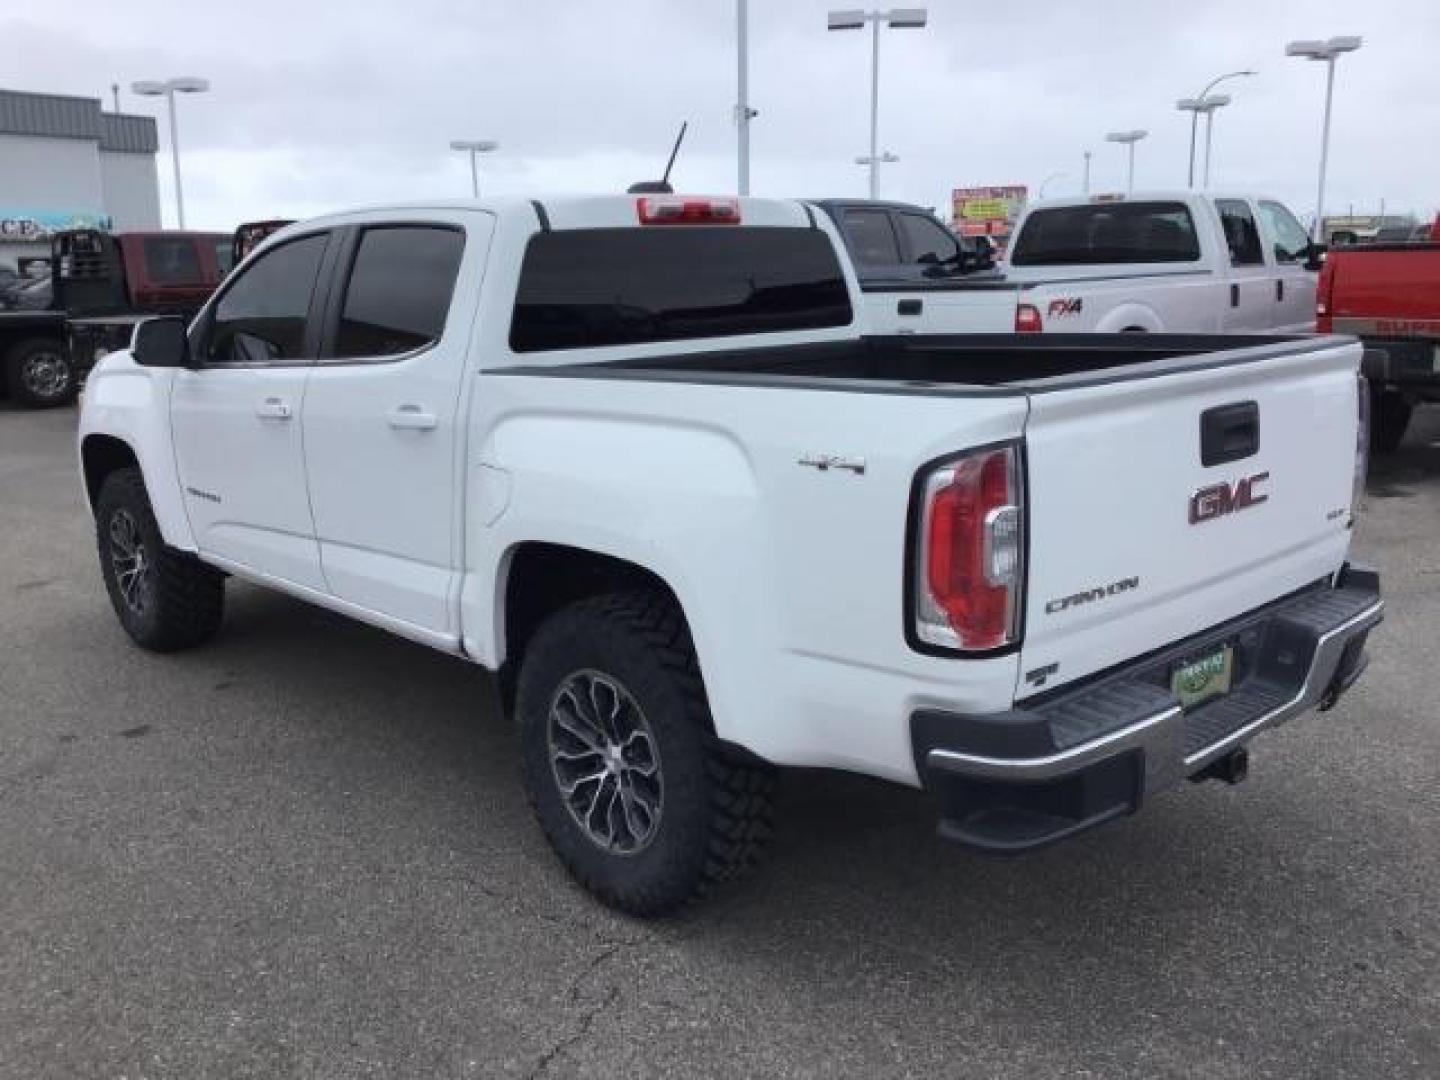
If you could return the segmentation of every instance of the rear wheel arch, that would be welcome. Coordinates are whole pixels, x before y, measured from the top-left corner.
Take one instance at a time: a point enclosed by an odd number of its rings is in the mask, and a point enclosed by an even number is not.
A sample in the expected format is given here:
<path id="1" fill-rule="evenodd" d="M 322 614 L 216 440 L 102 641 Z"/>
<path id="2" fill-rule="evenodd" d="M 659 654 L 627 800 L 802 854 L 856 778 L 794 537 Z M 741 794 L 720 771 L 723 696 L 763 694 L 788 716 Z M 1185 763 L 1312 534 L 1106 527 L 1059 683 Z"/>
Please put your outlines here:
<path id="1" fill-rule="evenodd" d="M 692 626 L 681 600 L 669 583 L 654 570 L 629 560 L 581 547 L 529 540 L 513 547 L 504 559 L 497 610 L 501 618 L 498 640 L 502 643 L 501 688 L 507 709 L 513 704 L 514 678 L 529 641 L 547 618 L 576 603 L 602 595 L 625 592 L 647 592 L 663 595 L 672 603 L 694 638 Z"/>

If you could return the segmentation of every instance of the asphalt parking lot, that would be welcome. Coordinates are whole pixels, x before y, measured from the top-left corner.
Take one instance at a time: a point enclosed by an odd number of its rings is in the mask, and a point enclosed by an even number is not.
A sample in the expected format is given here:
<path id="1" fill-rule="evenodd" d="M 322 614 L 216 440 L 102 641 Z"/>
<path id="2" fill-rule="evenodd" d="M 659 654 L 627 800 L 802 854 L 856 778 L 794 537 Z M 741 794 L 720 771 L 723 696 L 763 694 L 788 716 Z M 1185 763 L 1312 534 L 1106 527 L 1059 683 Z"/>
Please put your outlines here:
<path id="1" fill-rule="evenodd" d="M 1440 1074 L 1440 456 L 1440 408 L 1421 415 L 1403 451 L 1374 470 L 1357 553 L 1385 570 L 1389 607 L 1365 681 L 1334 713 L 1304 718 L 1257 743 L 1247 784 L 1187 786 L 1112 828 L 1018 861 L 994 861 L 937 842 L 919 795 L 845 776 L 797 774 L 783 780 L 778 838 L 755 878 L 676 918 L 647 925 L 609 914 L 568 881 L 533 824 L 517 780 L 516 747 L 483 672 L 276 595 L 232 583 L 226 626 L 215 644 L 175 658 L 150 656 L 128 645 L 105 600 L 73 463 L 74 411 L 27 413 L 0 406 L 0 1076 L 17 1077 L 943 1076 L 948 1077 L 1434 1077 Z"/>

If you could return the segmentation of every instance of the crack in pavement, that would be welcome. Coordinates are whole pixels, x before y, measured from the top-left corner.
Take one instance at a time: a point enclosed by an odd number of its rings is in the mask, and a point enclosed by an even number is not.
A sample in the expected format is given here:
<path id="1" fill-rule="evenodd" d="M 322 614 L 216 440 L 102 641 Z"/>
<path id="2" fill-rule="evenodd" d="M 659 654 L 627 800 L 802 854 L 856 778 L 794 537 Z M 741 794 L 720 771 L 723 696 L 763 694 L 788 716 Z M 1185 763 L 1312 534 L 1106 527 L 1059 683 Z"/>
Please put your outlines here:
<path id="1" fill-rule="evenodd" d="M 580 1013 L 573 1031 L 558 1039 L 541 1054 L 526 1076 L 526 1080 L 536 1080 L 547 1072 L 552 1064 L 572 1047 L 586 1039 L 600 1014 L 616 1002 L 620 995 L 620 987 L 612 983 L 605 992 Z M 564 996 L 567 1006 L 577 1005 L 582 999 L 584 987 L 593 975 L 621 949 L 622 942 L 609 942 L 593 956 L 585 966 L 572 980 Z"/>

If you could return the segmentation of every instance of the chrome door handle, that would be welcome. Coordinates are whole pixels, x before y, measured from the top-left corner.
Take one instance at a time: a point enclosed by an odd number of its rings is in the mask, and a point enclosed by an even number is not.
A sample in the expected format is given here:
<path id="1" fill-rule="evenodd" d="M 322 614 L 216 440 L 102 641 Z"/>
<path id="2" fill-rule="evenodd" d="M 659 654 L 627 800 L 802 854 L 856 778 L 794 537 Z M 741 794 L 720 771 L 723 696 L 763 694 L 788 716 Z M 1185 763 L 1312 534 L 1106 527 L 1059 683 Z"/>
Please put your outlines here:
<path id="1" fill-rule="evenodd" d="M 264 399 L 257 404 L 255 411 L 256 416 L 262 419 L 289 420 L 293 418 L 293 411 L 291 405 L 284 399 L 272 396 Z"/>
<path id="2" fill-rule="evenodd" d="M 392 428 L 411 430 L 431 430 L 436 428 L 438 422 L 435 414 L 425 411 L 421 406 L 413 404 L 405 404 L 392 409 L 387 415 L 387 421 Z"/>

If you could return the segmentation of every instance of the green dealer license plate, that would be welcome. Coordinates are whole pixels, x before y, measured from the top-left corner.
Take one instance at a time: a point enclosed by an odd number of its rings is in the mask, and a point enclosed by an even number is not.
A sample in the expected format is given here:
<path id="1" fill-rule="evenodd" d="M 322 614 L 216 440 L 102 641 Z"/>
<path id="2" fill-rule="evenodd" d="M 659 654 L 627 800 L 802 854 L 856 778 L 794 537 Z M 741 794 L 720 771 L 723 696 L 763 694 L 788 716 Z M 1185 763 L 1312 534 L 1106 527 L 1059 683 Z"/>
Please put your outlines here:
<path id="1" fill-rule="evenodd" d="M 1231 688 L 1233 664 L 1233 649 L 1227 646 L 1217 651 L 1179 666 L 1172 673 L 1172 689 L 1182 707 L 1187 710 L 1215 697 L 1229 692 Z"/>

